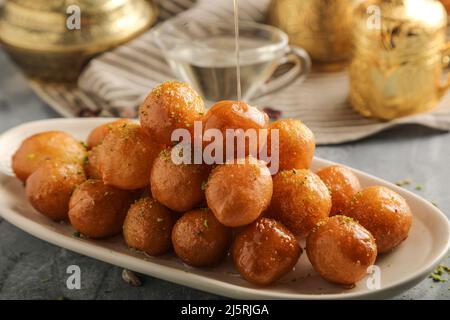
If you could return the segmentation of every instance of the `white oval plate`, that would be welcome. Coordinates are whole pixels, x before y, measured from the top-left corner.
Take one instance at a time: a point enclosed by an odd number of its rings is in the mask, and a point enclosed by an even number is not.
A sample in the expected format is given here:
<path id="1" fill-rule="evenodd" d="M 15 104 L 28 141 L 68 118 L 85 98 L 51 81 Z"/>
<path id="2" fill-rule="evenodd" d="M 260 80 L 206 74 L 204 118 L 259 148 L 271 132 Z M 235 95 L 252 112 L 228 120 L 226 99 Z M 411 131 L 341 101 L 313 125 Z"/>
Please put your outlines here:
<path id="1" fill-rule="evenodd" d="M 186 266 L 172 254 L 156 258 L 150 257 L 128 250 L 120 236 L 107 240 L 97 241 L 77 238 L 73 236 L 74 230 L 66 223 L 56 223 L 39 214 L 27 202 L 22 184 L 11 176 L 10 159 L 22 140 L 34 133 L 49 130 L 63 130 L 80 139 L 85 139 L 92 128 L 113 119 L 54 119 L 28 123 L 12 129 L 0 136 L 0 171 L 7 173 L 0 175 L 0 212 L 4 219 L 21 229 L 39 238 L 61 247 L 125 268 L 165 280 L 227 297 L 247 299 L 329 299 L 384 298 L 398 294 L 418 283 L 430 273 L 447 253 L 450 245 L 450 225 L 446 216 L 432 204 L 408 191 L 390 183 L 354 169 L 364 186 L 383 185 L 391 188 L 404 196 L 412 209 L 414 217 L 413 225 L 408 239 L 392 252 L 379 256 L 375 264 L 379 267 L 380 287 L 376 286 L 376 275 L 370 275 L 361 281 L 352 289 L 346 289 L 329 283 L 320 278 L 313 270 L 304 252 L 295 269 L 275 285 L 263 288 L 257 287 L 246 282 L 235 272 L 229 259 L 219 267 L 212 269 L 197 269 Z M 332 162 L 316 158 L 313 164 L 313 170 L 333 164 Z"/>

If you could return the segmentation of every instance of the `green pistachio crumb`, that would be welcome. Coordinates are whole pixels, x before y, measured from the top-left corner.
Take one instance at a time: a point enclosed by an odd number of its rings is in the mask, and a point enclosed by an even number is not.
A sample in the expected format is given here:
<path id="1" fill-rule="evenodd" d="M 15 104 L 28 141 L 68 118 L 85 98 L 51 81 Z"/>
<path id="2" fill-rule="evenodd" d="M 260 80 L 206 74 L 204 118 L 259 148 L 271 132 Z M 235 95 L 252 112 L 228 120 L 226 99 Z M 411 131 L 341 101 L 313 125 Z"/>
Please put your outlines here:
<path id="1" fill-rule="evenodd" d="M 429 277 L 435 282 L 446 282 L 449 280 L 450 268 L 450 267 L 441 264 L 431 273 Z"/>
<path id="2" fill-rule="evenodd" d="M 83 147 L 87 149 L 88 147 L 89 146 L 85 143 L 87 142 L 81 141 L 80 142 L 80 143 Z"/>

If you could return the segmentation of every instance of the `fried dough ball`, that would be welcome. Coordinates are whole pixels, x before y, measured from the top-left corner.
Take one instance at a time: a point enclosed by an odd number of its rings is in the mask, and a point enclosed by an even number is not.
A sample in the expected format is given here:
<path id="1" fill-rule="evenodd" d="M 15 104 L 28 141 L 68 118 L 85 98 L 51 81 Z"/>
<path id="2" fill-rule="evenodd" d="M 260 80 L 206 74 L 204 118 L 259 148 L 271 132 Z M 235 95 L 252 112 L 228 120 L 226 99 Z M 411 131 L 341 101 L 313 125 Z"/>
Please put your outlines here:
<path id="1" fill-rule="evenodd" d="M 302 169 L 309 169 L 313 159 L 315 150 L 315 138 L 313 132 L 299 120 L 291 119 L 282 119 L 274 122 L 270 125 L 268 139 L 269 143 L 268 152 L 271 152 L 271 147 L 278 153 L 279 161 L 279 170 Z M 272 130 L 278 130 L 279 139 L 278 142 L 278 146 L 272 146 Z"/>
<path id="2" fill-rule="evenodd" d="M 171 147 L 163 150 L 155 160 L 152 169 L 150 177 L 151 192 L 154 198 L 162 204 L 171 209 L 178 212 L 185 212 L 190 210 L 203 201 L 205 197 L 204 192 L 204 186 L 211 170 L 209 166 L 201 164 L 176 164 L 172 161 L 171 154 Z"/>
<path id="3" fill-rule="evenodd" d="M 249 105 L 244 102 L 228 101 L 222 101 L 217 103 L 208 110 L 203 120 L 203 127 L 204 133 L 211 129 L 218 129 L 222 134 L 224 139 L 223 144 L 224 148 L 223 153 L 223 160 L 228 159 L 229 160 L 238 156 L 246 156 L 251 155 L 257 158 L 258 154 L 249 153 L 251 152 L 250 147 L 255 148 L 256 153 L 264 146 L 259 146 L 259 140 L 258 138 L 260 134 L 267 134 L 267 131 L 261 131 L 261 129 L 268 129 L 269 118 L 267 114 L 255 107 Z M 241 147 L 239 140 L 235 139 L 234 146 L 234 155 L 227 157 L 226 150 L 226 129 L 240 129 L 244 131 L 251 129 L 257 130 L 256 143 L 254 147 L 250 143 L 248 139 L 245 140 L 245 155 L 237 153 L 238 147 Z"/>
<path id="4" fill-rule="evenodd" d="M 332 198 L 332 207 L 330 216 L 345 214 L 349 208 L 354 195 L 361 190 L 361 186 L 358 177 L 349 169 L 345 167 L 337 165 L 333 165 L 322 169 L 317 172 L 317 174 L 326 185 L 330 191 Z"/>
<path id="5" fill-rule="evenodd" d="M 118 127 L 112 128 L 100 146 L 98 146 L 98 164 L 105 184 L 121 189 L 128 190 L 133 190 L 145 187 L 149 184 L 149 177 L 152 165 L 160 150 L 159 146 L 151 142 L 149 138 L 143 131 L 139 125 L 126 123 Z"/>
<path id="6" fill-rule="evenodd" d="M 96 239 L 104 238 L 116 235 L 121 233 L 124 220 L 132 200 L 131 196 L 129 192 L 105 185 L 101 180 L 88 180 L 77 188 L 70 199 L 69 208 L 69 218 L 72 225 L 78 232 L 88 237 Z"/>
<path id="7" fill-rule="evenodd" d="M 195 90 L 191 88 L 188 84 L 177 81 L 167 81 L 156 87 L 150 92 L 141 106 L 139 111 L 141 125 L 144 131 L 150 136 L 152 140 L 162 144 L 171 145 L 171 136 L 174 130 L 183 128 L 191 131 L 194 125 L 194 121 L 200 121 L 205 111 L 204 103 L 202 99 Z"/>
<path id="8" fill-rule="evenodd" d="M 377 256 L 377 248 L 374 237 L 363 227 L 351 218 L 340 215 L 336 215 L 319 223 L 308 236 L 306 244 L 306 250 L 308 257 L 314 268 L 322 277 L 329 281 L 340 284 L 347 285 L 352 285 L 364 278 L 367 273 L 368 268 L 374 264 Z"/>
<path id="9" fill-rule="evenodd" d="M 321 220 L 328 217 L 331 209 L 332 203 L 330 194 L 326 186 L 317 175 L 310 171 L 305 169 L 298 170 L 294 169 L 280 172 L 273 177 L 273 195 L 271 203 L 267 213 L 268 216 L 280 221 L 297 236 L 306 237 L 313 227 Z"/>
<path id="10" fill-rule="evenodd" d="M 91 149 L 99 145 L 103 142 L 104 139 L 112 128 L 121 126 L 126 123 L 129 124 L 133 123 L 131 119 L 118 119 L 118 120 L 108 123 L 99 126 L 92 130 L 90 134 L 87 139 L 88 150 L 89 149 Z"/>
<path id="11" fill-rule="evenodd" d="M 30 175 L 49 160 L 53 160 L 63 162 L 83 164 L 82 163 L 86 155 L 86 151 L 83 145 L 71 136 L 63 132 L 55 131 L 49 131 L 33 135 L 24 140 L 19 148 L 12 157 L 12 168 L 16 176 L 24 182 Z"/>
<path id="12" fill-rule="evenodd" d="M 380 253 L 388 252 L 397 246 L 408 237 L 408 234 L 412 224 L 412 213 L 405 199 L 395 192 L 385 187 L 379 186 L 372 186 L 357 193 L 353 198 L 350 209 L 346 215 L 356 220 L 363 226 L 370 231 L 376 240 L 378 251 Z"/>
<path id="13" fill-rule="evenodd" d="M 86 180 L 82 165 L 53 161 L 48 161 L 30 175 L 26 182 L 26 194 L 29 201 L 36 210 L 53 220 L 58 221 L 67 219 L 69 206 L 69 200 L 76 187 L 81 184 Z"/>
<path id="14" fill-rule="evenodd" d="M 209 209 L 198 209 L 186 213 L 177 221 L 172 231 L 172 241 L 175 252 L 179 258 L 183 260 L 186 264 L 197 267 L 208 267 L 216 265 L 224 258 L 231 243 L 231 229 L 221 225 Z"/>
<path id="15" fill-rule="evenodd" d="M 279 222 L 266 218 L 261 218 L 244 229 L 236 236 L 231 251 L 235 267 L 246 280 L 254 284 L 265 286 L 273 283 L 286 274 L 291 271 L 296 264 L 302 252 L 302 250 L 293 234 Z"/>
<path id="16" fill-rule="evenodd" d="M 95 147 L 93 148 L 87 152 L 87 157 L 85 158 L 84 165 L 84 169 L 87 177 L 91 179 L 102 179 L 102 175 L 100 169 L 98 159 L 99 147 Z"/>
<path id="17" fill-rule="evenodd" d="M 175 223 L 173 214 L 166 208 L 150 197 L 146 197 L 140 199 L 130 207 L 125 220 L 123 228 L 124 239 L 128 246 L 135 249 L 143 251 L 152 256 L 160 255 L 165 253 L 170 250 L 171 244 L 171 234 L 174 223 Z"/>
<path id="18" fill-rule="evenodd" d="M 226 226 L 233 227 L 243 226 L 251 223 L 260 217 L 263 211 L 265 211 L 269 205 L 272 197 L 273 189 L 272 177 L 269 170 L 264 162 L 249 157 L 245 159 L 239 159 L 234 163 L 229 163 L 218 166 L 213 170 L 208 180 L 206 187 L 206 197 L 208 206 L 213 212 L 217 219 Z"/>

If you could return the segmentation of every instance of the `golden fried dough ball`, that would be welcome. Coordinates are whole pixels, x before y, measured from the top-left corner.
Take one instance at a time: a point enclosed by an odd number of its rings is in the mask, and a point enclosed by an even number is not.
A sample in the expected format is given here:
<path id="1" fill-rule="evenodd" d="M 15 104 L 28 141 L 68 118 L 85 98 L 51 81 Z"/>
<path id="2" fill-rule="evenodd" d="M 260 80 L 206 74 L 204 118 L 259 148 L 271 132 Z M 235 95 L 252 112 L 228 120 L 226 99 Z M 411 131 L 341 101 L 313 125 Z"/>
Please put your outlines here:
<path id="1" fill-rule="evenodd" d="M 143 251 L 152 256 L 160 255 L 165 253 L 171 249 L 171 234 L 173 226 L 175 222 L 173 214 L 166 208 L 150 197 L 146 197 L 140 199 L 130 207 L 125 220 L 123 228 L 124 239 L 128 246 L 135 249 Z"/>
<path id="2" fill-rule="evenodd" d="M 55 221 L 67 219 L 69 206 L 69 200 L 76 187 L 81 184 L 86 180 L 82 165 L 76 164 L 53 161 L 48 161 L 30 175 L 26 182 L 26 191 L 27 197 L 31 204 L 36 210 Z"/>
<path id="3" fill-rule="evenodd" d="M 179 258 L 183 260 L 186 264 L 197 267 L 207 267 L 216 265 L 224 258 L 231 242 L 231 229 L 221 225 L 210 210 L 206 209 L 198 209 L 186 213 L 177 221 L 172 231 L 172 241 L 175 252 Z"/>
<path id="4" fill-rule="evenodd" d="M 112 128 L 116 127 L 121 126 L 126 123 L 129 124 L 133 123 L 131 119 L 118 119 L 118 120 L 108 123 L 99 126 L 92 130 L 90 134 L 87 139 L 88 150 L 89 149 L 91 149 L 101 144 L 106 136 Z"/>
<path id="5" fill-rule="evenodd" d="M 286 274 L 291 271 L 296 264 L 302 252 L 301 248 L 293 234 L 279 222 L 266 218 L 261 218 L 245 228 L 236 236 L 231 251 L 235 267 L 246 280 L 257 285 L 268 285 L 273 283 Z"/>
<path id="6" fill-rule="evenodd" d="M 245 159 L 238 159 L 236 163 L 229 163 L 218 166 L 213 170 L 208 180 L 206 187 L 206 197 L 208 206 L 213 212 L 217 219 L 226 226 L 233 227 L 243 226 L 251 223 L 260 217 L 263 211 L 265 211 L 269 205 L 272 197 L 273 187 L 272 178 L 268 169 L 264 162 L 249 157 Z"/>
<path id="7" fill-rule="evenodd" d="M 135 124 L 124 123 L 123 125 L 111 129 L 101 145 L 99 146 L 98 157 L 98 163 L 103 180 L 105 184 L 121 189 L 128 190 L 132 190 L 142 188 L 149 184 L 149 177 L 152 165 L 154 160 L 160 151 L 160 147 L 150 141 L 149 137 L 145 134 L 139 125 Z"/>
<path id="8" fill-rule="evenodd" d="M 91 179 L 102 179 L 102 175 L 100 169 L 98 160 L 99 148 L 95 147 L 93 148 L 87 152 L 87 157 L 85 158 L 84 165 L 84 169 L 87 177 Z"/>
<path id="9" fill-rule="evenodd" d="M 33 135 L 24 140 L 19 148 L 12 157 L 12 167 L 15 174 L 19 179 L 25 182 L 28 177 L 48 160 L 53 160 L 57 161 L 82 164 L 83 160 L 86 155 L 86 150 L 82 144 L 71 136 L 63 132 L 55 131 L 49 131 Z"/>
<path id="10" fill-rule="evenodd" d="M 315 137 L 311 130 L 299 120 L 291 119 L 282 119 L 271 123 L 268 138 L 269 144 L 268 151 L 270 152 L 272 146 L 274 148 L 274 152 L 278 152 L 279 162 L 279 170 L 302 169 L 309 169 L 313 159 L 315 150 Z M 271 141 L 272 130 L 278 130 L 279 139 L 278 142 L 278 147 L 270 145 L 274 142 Z"/>
<path id="11" fill-rule="evenodd" d="M 377 256 L 377 249 L 374 237 L 363 227 L 351 218 L 339 215 L 336 215 L 319 223 L 311 232 L 307 239 L 306 247 L 307 255 L 315 270 L 325 279 L 332 282 L 345 285 L 352 285 L 363 278 L 367 273 L 369 267 L 373 265 Z"/>
<path id="12" fill-rule="evenodd" d="M 380 253 L 388 252 L 400 244 L 407 237 L 412 224 L 412 214 L 410 209 L 404 198 L 395 192 L 385 187 L 379 186 L 372 186 L 357 193 L 353 198 L 350 209 L 346 213 L 346 215 L 355 219 L 368 230 L 369 230 L 376 240 L 378 251 Z"/>
<path id="13" fill-rule="evenodd" d="M 155 160 L 152 169 L 150 177 L 151 191 L 154 198 L 162 204 L 175 211 L 182 212 L 189 211 L 204 200 L 204 185 L 208 178 L 211 168 L 203 164 L 176 164 L 172 161 L 171 154 L 171 147 L 163 150 Z"/>
<path id="14" fill-rule="evenodd" d="M 194 121 L 200 121 L 205 111 L 204 103 L 201 97 L 188 84 L 176 81 L 167 81 L 156 87 L 150 92 L 141 106 L 139 111 L 141 125 L 145 132 L 150 136 L 152 140 L 162 144 L 171 145 L 171 136 L 174 130 L 183 128 L 191 131 L 194 125 Z"/>
<path id="15" fill-rule="evenodd" d="M 222 101 L 217 103 L 208 110 L 203 120 L 203 129 L 206 134 L 209 129 L 217 129 L 221 131 L 224 139 L 223 144 L 224 147 L 223 154 L 224 159 L 230 159 L 238 156 L 237 149 L 243 145 L 239 143 L 239 140 L 235 140 L 234 147 L 235 153 L 231 157 L 227 157 L 226 152 L 226 129 L 241 129 L 244 131 L 251 129 L 256 130 L 256 142 L 255 147 L 249 144 L 249 139 L 245 139 L 245 155 L 239 155 L 242 156 L 248 156 L 251 150 L 250 147 L 255 148 L 257 153 L 263 146 L 259 146 L 259 135 L 263 134 L 267 135 L 267 131 L 261 131 L 261 129 L 268 129 L 269 118 L 267 114 L 255 107 L 249 105 L 244 102 L 230 101 Z M 253 156 L 257 156 L 259 154 L 250 154 Z"/>
<path id="16" fill-rule="evenodd" d="M 116 235 L 121 233 L 124 220 L 132 200 L 129 192 L 105 185 L 101 180 L 87 180 L 75 190 L 70 200 L 69 207 L 69 218 L 72 225 L 77 231 L 86 236 L 92 238 L 104 238 Z"/>
<path id="17" fill-rule="evenodd" d="M 333 165 L 322 169 L 317 172 L 317 174 L 326 185 L 330 191 L 332 198 L 332 207 L 330 216 L 345 214 L 349 208 L 354 195 L 361 190 L 361 186 L 358 177 L 349 169 L 345 167 L 337 165 Z"/>
<path id="18" fill-rule="evenodd" d="M 268 216 L 280 221 L 297 236 L 306 237 L 312 228 L 321 220 L 328 217 L 331 209 L 332 203 L 330 194 L 326 186 L 317 175 L 306 169 L 299 170 L 293 169 L 280 172 L 273 177 L 273 195 L 271 204 L 268 210 Z"/>

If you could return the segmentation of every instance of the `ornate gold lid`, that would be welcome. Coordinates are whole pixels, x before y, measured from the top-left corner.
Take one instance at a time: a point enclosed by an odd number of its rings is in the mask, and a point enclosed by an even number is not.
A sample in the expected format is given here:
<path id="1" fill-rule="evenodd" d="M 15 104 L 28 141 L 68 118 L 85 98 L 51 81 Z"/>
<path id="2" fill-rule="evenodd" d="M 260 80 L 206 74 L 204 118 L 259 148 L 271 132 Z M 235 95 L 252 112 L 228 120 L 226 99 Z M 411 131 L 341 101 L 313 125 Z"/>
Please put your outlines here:
<path id="1" fill-rule="evenodd" d="M 150 1 L 140 0 L 11 0 L 6 2 L 2 12 L 0 23 L 0 40 L 7 45 L 25 50 L 34 51 L 69 53 L 80 51 L 88 53 L 103 51 L 131 38 L 151 25 L 156 19 L 157 14 L 156 8 Z M 71 15 L 76 15 L 79 8 L 79 29 L 69 27 L 67 23 Z"/>
<path id="2" fill-rule="evenodd" d="M 379 58 L 383 58 L 383 52 L 388 52 L 399 56 L 412 55 L 420 52 L 424 54 L 430 53 L 435 50 L 441 50 L 441 46 L 445 36 L 447 25 L 447 14 L 445 9 L 439 1 L 435 0 L 365 0 L 355 9 L 354 27 L 353 31 L 356 50 L 364 49 L 374 54 L 378 55 Z"/>

